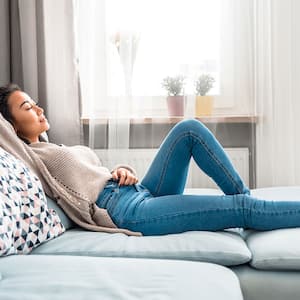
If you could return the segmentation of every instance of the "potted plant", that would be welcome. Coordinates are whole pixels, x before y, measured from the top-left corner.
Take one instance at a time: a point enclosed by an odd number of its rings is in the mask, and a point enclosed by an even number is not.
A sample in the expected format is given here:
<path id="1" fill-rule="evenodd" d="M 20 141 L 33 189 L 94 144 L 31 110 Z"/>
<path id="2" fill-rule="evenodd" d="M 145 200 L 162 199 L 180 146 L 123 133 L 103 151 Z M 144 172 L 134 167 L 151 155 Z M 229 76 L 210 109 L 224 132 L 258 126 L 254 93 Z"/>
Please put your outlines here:
<path id="1" fill-rule="evenodd" d="M 169 115 L 172 116 L 184 116 L 185 106 L 185 98 L 183 94 L 184 87 L 185 83 L 185 77 L 181 75 L 179 75 L 172 77 L 168 76 L 163 79 L 162 83 L 162 87 L 165 88 L 168 93 L 167 102 Z"/>
<path id="2" fill-rule="evenodd" d="M 196 105 L 195 107 L 196 117 L 208 115 L 212 115 L 213 105 L 213 96 L 208 96 L 207 94 L 213 86 L 215 80 L 211 75 L 207 74 L 202 74 L 197 78 L 195 82 L 196 96 Z"/>

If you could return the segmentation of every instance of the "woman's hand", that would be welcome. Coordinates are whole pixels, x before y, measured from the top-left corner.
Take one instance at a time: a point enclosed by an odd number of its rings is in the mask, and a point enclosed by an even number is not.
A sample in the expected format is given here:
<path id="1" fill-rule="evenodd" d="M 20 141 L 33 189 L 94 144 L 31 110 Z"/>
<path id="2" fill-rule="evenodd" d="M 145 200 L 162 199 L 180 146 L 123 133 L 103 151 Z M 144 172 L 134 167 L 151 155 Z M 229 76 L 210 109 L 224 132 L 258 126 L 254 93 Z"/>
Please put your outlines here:
<path id="1" fill-rule="evenodd" d="M 132 185 L 138 182 L 138 180 L 136 176 L 126 168 L 118 168 L 112 172 L 112 175 L 113 179 L 118 180 L 119 180 L 119 185 Z"/>

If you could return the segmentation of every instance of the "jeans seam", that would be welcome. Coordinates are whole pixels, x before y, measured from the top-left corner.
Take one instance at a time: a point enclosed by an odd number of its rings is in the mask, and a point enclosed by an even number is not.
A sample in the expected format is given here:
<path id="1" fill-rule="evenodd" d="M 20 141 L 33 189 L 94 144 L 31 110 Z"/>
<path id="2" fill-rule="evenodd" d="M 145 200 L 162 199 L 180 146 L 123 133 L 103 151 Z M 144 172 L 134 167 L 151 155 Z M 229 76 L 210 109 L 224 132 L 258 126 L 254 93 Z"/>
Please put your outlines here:
<path id="1" fill-rule="evenodd" d="M 163 167 L 161 176 L 160 177 L 159 183 L 155 191 L 155 195 L 159 194 L 160 189 L 163 181 L 162 178 L 164 178 L 164 177 L 166 173 L 166 169 L 168 165 L 170 159 L 170 155 L 178 142 L 184 137 L 189 135 L 191 133 L 189 132 L 185 133 L 183 133 L 179 136 L 177 138 L 173 143 L 171 146 L 169 152 L 168 150 L 167 158 Z"/>
<path id="2" fill-rule="evenodd" d="M 249 211 L 257 213 L 263 215 L 278 215 L 276 216 L 281 215 L 294 214 L 298 214 L 300 213 L 300 209 L 298 210 L 289 210 L 277 212 L 263 212 L 260 210 L 252 209 L 248 208 L 244 208 L 244 211 Z"/>
<path id="3" fill-rule="evenodd" d="M 206 214 L 218 212 L 233 211 L 250 211 L 266 215 L 274 215 L 291 214 L 295 214 L 300 213 L 300 210 L 294 211 L 295 210 L 291 211 L 290 210 L 278 213 L 274 212 L 262 212 L 258 210 L 255 210 L 247 208 L 230 208 L 220 209 L 216 208 L 218 209 L 212 209 L 194 212 L 187 212 L 189 213 L 184 212 L 172 214 L 162 215 L 164 216 L 154 217 L 149 219 L 129 220 L 123 219 L 122 221 L 122 225 L 135 224 L 151 223 L 156 222 L 163 219 L 170 219 L 178 217 L 187 217 L 194 216 L 202 214 Z M 244 220 L 246 220 L 245 217 Z"/>

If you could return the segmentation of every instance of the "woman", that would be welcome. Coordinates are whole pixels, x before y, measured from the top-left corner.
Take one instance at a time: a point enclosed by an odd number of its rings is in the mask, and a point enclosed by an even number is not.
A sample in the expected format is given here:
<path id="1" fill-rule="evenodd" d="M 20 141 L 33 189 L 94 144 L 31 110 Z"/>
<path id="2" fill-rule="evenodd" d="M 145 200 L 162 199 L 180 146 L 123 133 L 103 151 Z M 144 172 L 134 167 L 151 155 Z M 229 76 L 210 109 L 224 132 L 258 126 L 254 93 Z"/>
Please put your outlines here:
<path id="1" fill-rule="evenodd" d="M 300 202 L 292 201 L 269 201 L 259 200 L 251 197 L 249 191 L 227 157 L 222 147 L 209 130 L 201 123 L 195 120 L 186 120 L 179 123 L 173 128 L 165 139 L 147 173 L 139 184 L 134 169 L 128 166 L 118 166 L 111 171 L 101 165 L 93 151 L 86 147 L 81 146 L 69 147 L 39 141 L 39 136 L 50 128 L 42 108 L 17 86 L 11 84 L 0 89 L 0 112 L 12 125 L 19 138 L 25 141 L 46 167 L 51 176 L 60 186 L 65 202 L 60 203 L 63 208 L 69 196 L 69 207 L 73 206 L 80 207 L 81 203 L 78 199 L 86 200 L 103 210 L 107 210 L 110 221 L 105 220 L 99 215 L 97 223 L 94 215 L 89 223 L 101 224 L 105 227 L 116 227 L 133 232 L 140 232 L 144 235 L 158 235 L 183 232 L 193 230 L 221 230 L 226 228 L 239 227 L 261 230 L 268 230 L 300 226 Z M 225 195 L 183 195 L 189 163 L 192 156 L 198 166 L 217 183 Z M 81 208 L 85 213 L 94 214 L 86 208 Z M 60 195 L 54 195 L 59 204 Z"/>

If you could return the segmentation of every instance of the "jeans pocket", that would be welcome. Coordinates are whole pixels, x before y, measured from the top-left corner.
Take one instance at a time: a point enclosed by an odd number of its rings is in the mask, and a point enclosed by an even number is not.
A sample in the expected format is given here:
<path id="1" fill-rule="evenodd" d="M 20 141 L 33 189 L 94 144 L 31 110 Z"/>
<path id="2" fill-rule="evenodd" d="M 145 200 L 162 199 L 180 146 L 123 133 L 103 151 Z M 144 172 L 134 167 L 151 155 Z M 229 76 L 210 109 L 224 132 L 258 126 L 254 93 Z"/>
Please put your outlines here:
<path id="1" fill-rule="evenodd" d="M 109 204 L 118 192 L 119 187 L 114 185 L 107 184 L 98 197 L 96 204 L 100 207 L 106 209 L 109 205 Z"/>
<path id="2" fill-rule="evenodd" d="M 111 191 L 111 192 L 105 200 L 106 200 L 106 207 L 107 211 L 108 211 L 112 213 L 118 201 L 119 195 L 119 188 L 116 188 Z"/>

